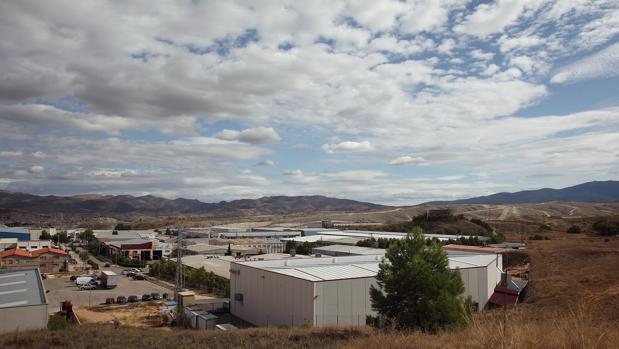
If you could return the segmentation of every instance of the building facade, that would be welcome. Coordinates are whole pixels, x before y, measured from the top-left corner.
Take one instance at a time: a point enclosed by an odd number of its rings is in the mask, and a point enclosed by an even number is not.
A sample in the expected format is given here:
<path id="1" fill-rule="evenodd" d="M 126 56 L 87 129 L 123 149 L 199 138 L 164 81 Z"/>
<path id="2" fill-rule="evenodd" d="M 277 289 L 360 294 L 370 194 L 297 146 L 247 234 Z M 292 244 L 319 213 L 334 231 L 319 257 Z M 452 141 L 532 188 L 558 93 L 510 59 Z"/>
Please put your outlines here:
<path id="1" fill-rule="evenodd" d="M 46 329 L 48 318 L 48 304 L 40 273 L 37 268 L 21 268 L 19 269 L 0 269 L 0 289 L 2 293 L 0 300 L 0 334 L 18 331 Z"/>
<path id="2" fill-rule="evenodd" d="M 5 269 L 38 268 L 39 268 L 41 273 L 57 273 L 65 267 L 67 262 L 66 260 L 67 255 L 65 251 L 52 248 L 44 248 L 31 251 L 21 249 L 4 250 L 0 255 L 0 266 Z"/>
<path id="3" fill-rule="evenodd" d="M 257 326 L 271 326 L 286 325 L 290 326 L 309 325 L 313 326 L 344 325 L 360 326 L 365 325 L 367 315 L 376 315 L 371 306 L 369 291 L 371 285 L 376 285 L 376 277 L 383 255 L 365 255 L 328 258 L 321 258 L 240 262 L 232 262 L 230 268 L 231 292 L 230 308 L 232 314 Z M 501 255 L 486 254 L 448 257 L 450 269 L 459 270 L 465 288 L 464 297 L 470 296 L 480 310 L 485 307 L 500 279 L 501 272 L 498 259 Z"/>

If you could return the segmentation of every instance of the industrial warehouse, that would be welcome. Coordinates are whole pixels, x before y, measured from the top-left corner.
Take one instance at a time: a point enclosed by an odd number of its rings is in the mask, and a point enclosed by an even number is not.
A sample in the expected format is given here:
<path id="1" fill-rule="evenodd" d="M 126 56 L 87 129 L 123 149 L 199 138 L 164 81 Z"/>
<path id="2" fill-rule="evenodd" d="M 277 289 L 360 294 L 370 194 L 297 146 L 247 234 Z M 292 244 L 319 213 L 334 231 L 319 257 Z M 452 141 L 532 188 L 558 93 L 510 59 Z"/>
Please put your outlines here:
<path id="1" fill-rule="evenodd" d="M 25 269 L 8 270 L 0 269 L 0 320 L 0 334 L 9 332 L 40 329 L 46 328 L 48 317 L 48 303 L 40 273 L 37 268 L 23 268 Z"/>
<path id="2" fill-rule="evenodd" d="M 372 309 L 369 291 L 371 285 L 376 285 L 375 277 L 379 269 L 379 264 L 383 259 L 383 255 L 360 255 L 354 256 L 303 259 L 233 262 L 230 267 L 231 295 L 230 308 L 232 314 L 256 326 L 271 326 L 286 325 L 290 326 L 309 325 L 313 326 L 344 325 L 365 326 L 366 316 L 376 314 Z M 451 253 L 447 250 L 450 269 L 459 271 L 465 288 L 464 297 L 471 296 L 479 310 L 485 308 L 501 280 L 502 270 L 502 256 L 492 251 L 485 253 Z"/>

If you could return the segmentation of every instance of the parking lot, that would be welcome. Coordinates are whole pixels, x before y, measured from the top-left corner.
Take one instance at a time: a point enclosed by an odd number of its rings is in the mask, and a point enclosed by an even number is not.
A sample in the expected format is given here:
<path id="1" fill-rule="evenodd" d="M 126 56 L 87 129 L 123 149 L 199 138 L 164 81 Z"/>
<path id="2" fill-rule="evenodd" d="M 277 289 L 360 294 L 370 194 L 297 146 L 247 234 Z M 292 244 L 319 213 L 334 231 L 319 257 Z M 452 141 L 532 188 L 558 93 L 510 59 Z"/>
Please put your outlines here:
<path id="1" fill-rule="evenodd" d="M 69 300 L 73 303 L 74 307 L 85 307 L 104 303 L 106 298 L 113 297 L 124 296 L 137 295 L 140 299 L 143 294 L 148 294 L 156 292 L 160 294 L 167 293 L 172 297 L 173 291 L 163 287 L 153 284 L 147 280 L 134 280 L 118 273 L 118 282 L 116 287 L 112 289 L 104 289 L 100 287 L 92 291 L 84 290 L 80 290 L 78 286 L 66 276 L 60 277 L 51 277 L 44 280 L 45 289 L 49 291 L 47 295 L 49 306 L 48 310 L 50 314 L 58 311 L 61 302 L 65 300 Z"/>

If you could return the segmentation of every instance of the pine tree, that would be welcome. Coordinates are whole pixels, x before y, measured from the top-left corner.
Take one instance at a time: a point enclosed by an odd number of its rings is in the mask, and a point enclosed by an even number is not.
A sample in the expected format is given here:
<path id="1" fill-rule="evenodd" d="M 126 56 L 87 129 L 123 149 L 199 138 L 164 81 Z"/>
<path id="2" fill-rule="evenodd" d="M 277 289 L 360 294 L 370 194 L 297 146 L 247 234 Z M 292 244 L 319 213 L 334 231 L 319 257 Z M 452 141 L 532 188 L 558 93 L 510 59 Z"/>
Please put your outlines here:
<path id="1" fill-rule="evenodd" d="M 373 309 L 378 312 L 378 317 L 371 319 L 376 326 L 385 327 L 394 327 L 398 329 L 419 329 L 425 331 L 433 332 L 446 327 L 464 325 L 468 317 L 470 308 L 465 305 L 461 295 L 465 290 L 458 270 L 450 270 L 447 256 L 438 243 L 427 244 L 419 228 L 410 234 L 406 238 L 392 243 L 380 265 L 377 280 L 378 287 L 371 286 L 370 293 Z"/>

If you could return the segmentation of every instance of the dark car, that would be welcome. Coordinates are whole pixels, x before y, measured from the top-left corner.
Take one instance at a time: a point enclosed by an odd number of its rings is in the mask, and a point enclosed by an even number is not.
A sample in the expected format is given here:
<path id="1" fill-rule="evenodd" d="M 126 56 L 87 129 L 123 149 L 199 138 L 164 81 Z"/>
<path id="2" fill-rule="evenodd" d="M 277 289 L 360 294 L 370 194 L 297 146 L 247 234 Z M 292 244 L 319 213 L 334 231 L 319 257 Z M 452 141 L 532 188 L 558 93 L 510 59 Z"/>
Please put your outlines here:
<path id="1" fill-rule="evenodd" d="M 128 303 L 129 302 L 138 302 L 139 300 L 138 296 L 132 295 L 127 298 Z"/>
<path id="2" fill-rule="evenodd" d="M 144 280 L 146 279 L 143 275 L 139 274 L 137 274 L 133 276 L 133 279 L 136 280 Z"/>
<path id="3" fill-rule="evenodd" d="M 116 303 L 119 304 L 123 304 L 127 303 L 127 298 L 124 296 L 118 296 L 116 300 Z"/>
<path id="4" fill-rule="evenodd" d="M 151 293 L 152 300 L 161 300 L 162 298 L 160 294 L 158 293 Z"/>
<path id="5" fill-rule="evenodd" d="M 112 297 L 108 297 L 107 299 L 106 297 L 105 304 L 115 304 L 115 299 Z"/>
<path id="6" fill-rule="evenodd" d="M 105 263 L 104 266 L 105 267 L 110 267 L 110 264 L 109 263 Z"/>
<path id="7" fill-rule="evenodd" d="M 144 294 L 142 297 L 142 301 L 150 301 L 152 300 L 152 296 L 149 294 Z"/>
<path id="8" fill-rule="evenodd" d="M 127 273 L 126 274 L 127 277 L 132 277 L 136 275 L 134 272 L 129 272 Z"/>

